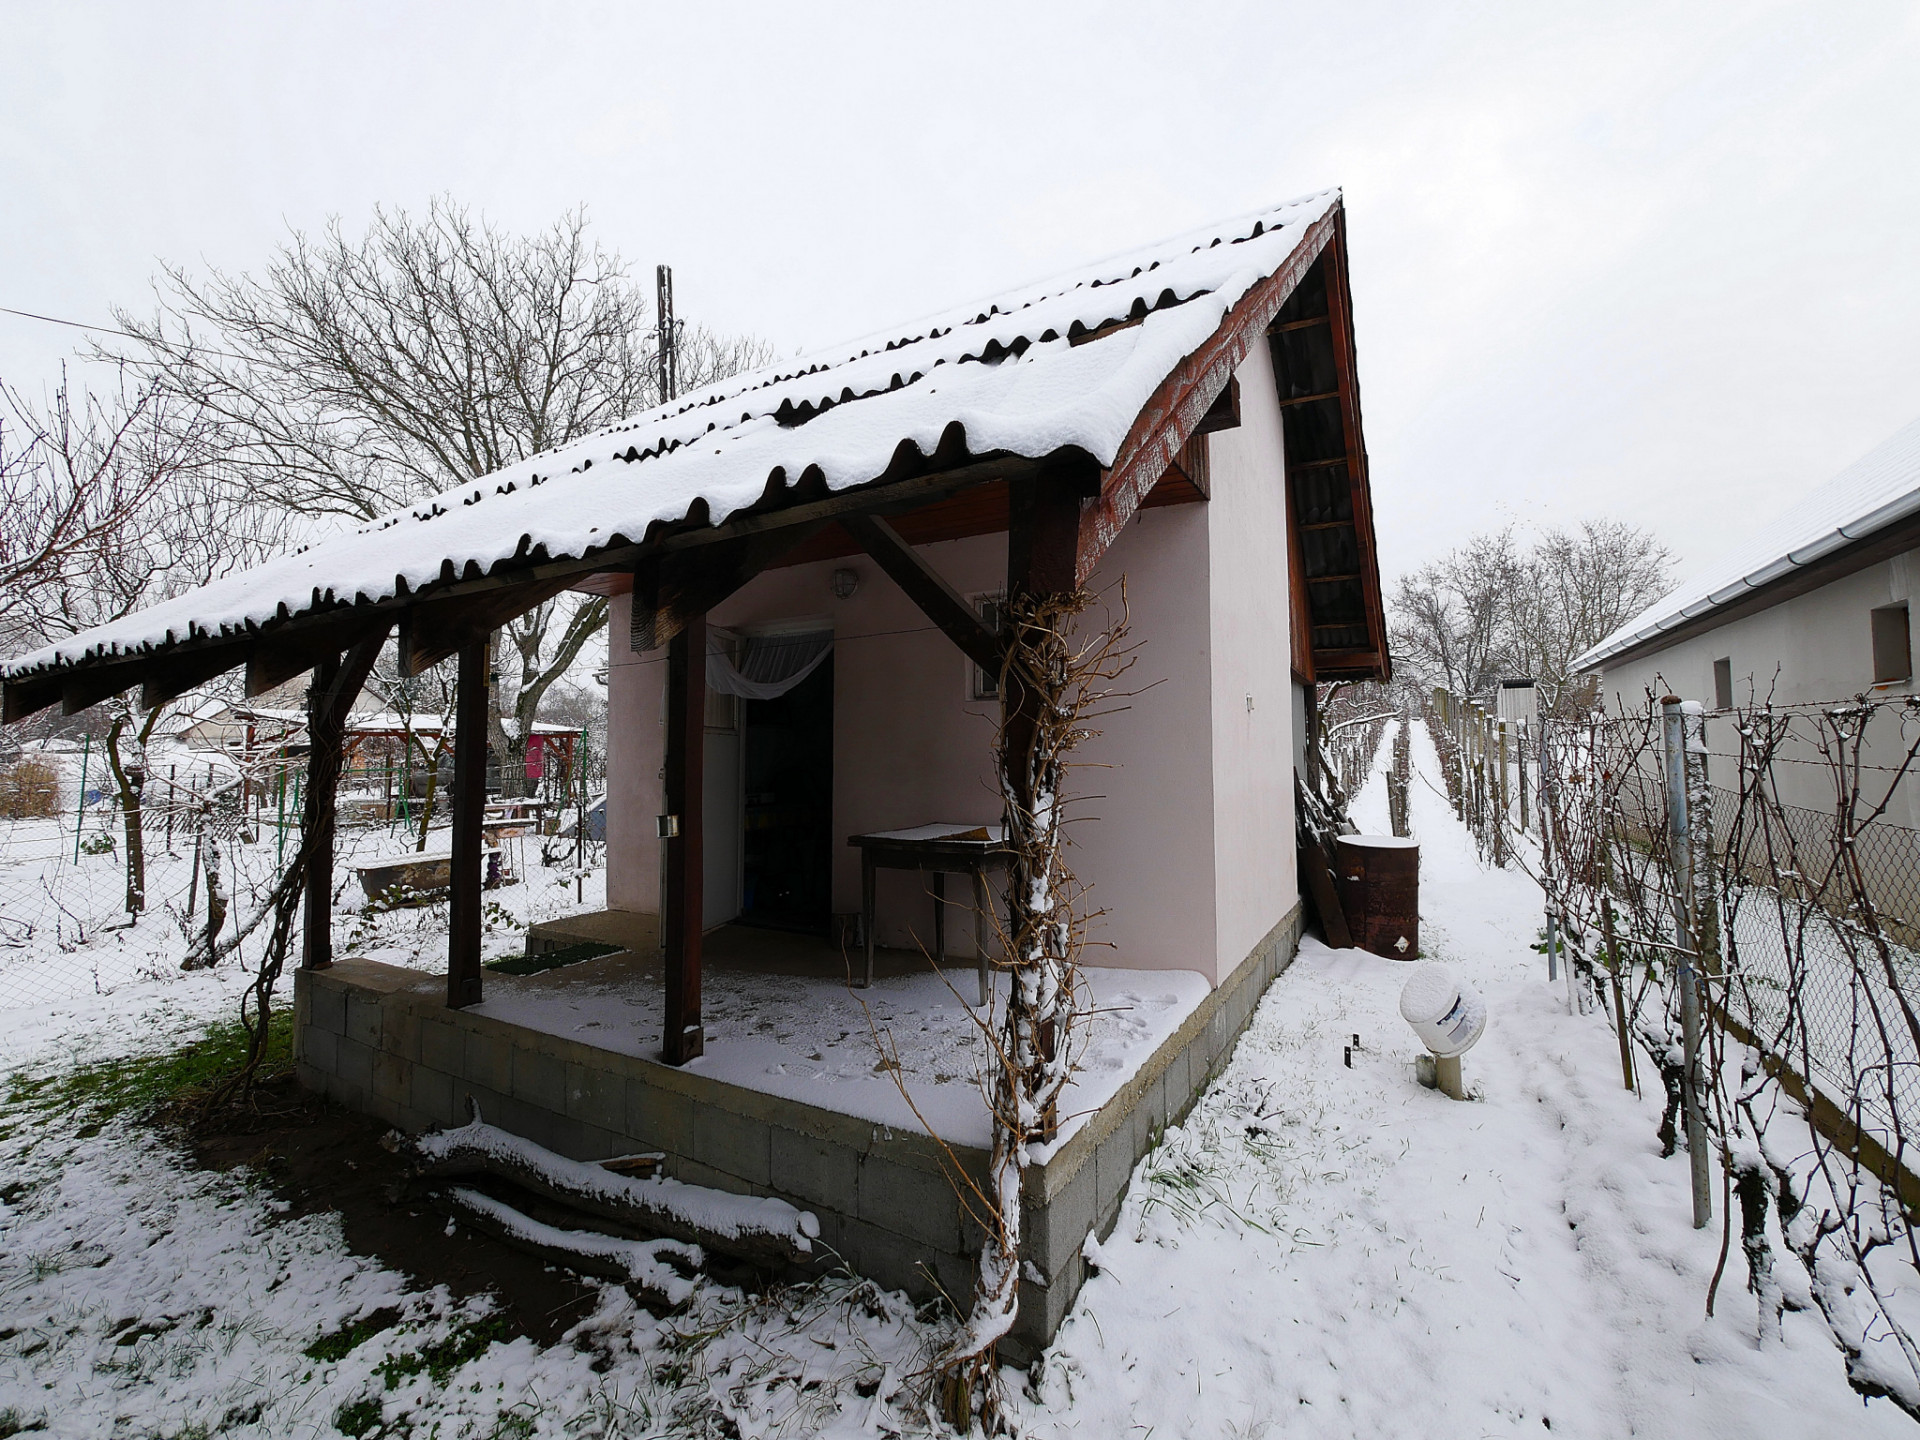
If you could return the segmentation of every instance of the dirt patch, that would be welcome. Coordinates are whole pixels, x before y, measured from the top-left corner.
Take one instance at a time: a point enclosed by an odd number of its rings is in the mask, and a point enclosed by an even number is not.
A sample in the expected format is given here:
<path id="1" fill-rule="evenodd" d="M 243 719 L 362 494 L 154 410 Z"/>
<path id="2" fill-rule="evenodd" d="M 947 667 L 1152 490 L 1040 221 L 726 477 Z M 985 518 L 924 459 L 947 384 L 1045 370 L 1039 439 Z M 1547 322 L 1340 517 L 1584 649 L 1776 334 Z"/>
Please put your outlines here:
<path id="1" fill-rule="evenodd" d="M 497 1299 L 506 1326 L 546 1346 L 593 1310 L 597 1292 L 575 1277 L 464 1226 L 447 1235 L 448 1219 L 420 1195 L 391 1203 L 387 1194 L 405 1178 L 402 1162 L 378 1143 L 389 1127 L 306 1094 L 288 1077 L 261 1087 L 263 1117 L 219 1122 L 192 1137 L 191 1150 L 198 1163 L 222 1171 L 247 1165 L 298 1215 L 329 1211 L 339 1213 L 348 1248 L 410 1278 L 423 1289 L 442 1284 L 461 1297 L 487 1292 Z"/>

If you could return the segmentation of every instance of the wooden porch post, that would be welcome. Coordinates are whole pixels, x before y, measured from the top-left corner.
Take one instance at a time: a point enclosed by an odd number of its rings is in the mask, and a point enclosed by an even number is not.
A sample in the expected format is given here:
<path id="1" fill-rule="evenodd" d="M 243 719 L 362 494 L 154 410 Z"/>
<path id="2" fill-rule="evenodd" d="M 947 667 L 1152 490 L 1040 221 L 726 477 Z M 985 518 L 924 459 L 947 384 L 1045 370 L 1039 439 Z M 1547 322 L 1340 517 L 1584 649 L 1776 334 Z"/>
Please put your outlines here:
<path id="1" fill-rule="evenodd" d="M 704 897 L 703 830 L 706 615 L 702 612 L 687 616 L 684 627 L 669 643 L 665 793 L 670 835 L 665 838 L 667 879 L 663 923 L 665 998 L 663 1047 L 665 1063 L 679 1066 L 704 1053 L 704 1033 L 701 1016 L 701 953 Z"/>
<path id="2" fill-rule="evenodd" d="M 308 728 L 309 750 L 307 790 L 308 833 L 312 841 L 307 858 L 303 907 L 302 968 L 315 969 L 331 965 L 331 903 L 335 830 L 335 795 L 339 766 L 328 762 L 339 746 L 344 726 L 344 708 L 329 704 L 341 668 L 337 656 L 321 659 L 312 673 L 308 701 Z"/>
<path id="3" fill-rule="evenodd" d="M 1012 482 L 1010 497 L 1007 595 L 1010 603 L 1072 593 L 1079 589 L 1078 566 L 1081 496 L 1097 488 L 1098 472 L 1090 463 L 1082 467 L 1052 466 L 1033 479 Z M 1003 760 L 1007 790 L 1023 814 L 1033 814 L 1033 760 L 1044 693 L 1021 681 L 1017 664 L 1003 669 Z M 1038 1024 L 1033 1039 L 1042 1059 L 1052 1060 L 1058 1042 L 1056 1026 L 1051 1020 Z M 1050 1102 L 1038 1122 L 1037 1137 L 1050 1140 L 1058 1131 L 1057 1107 Z M 1018 884 L 1018 860 L 1008 871 L 1010 884 Z M 1006 643 L 1017 644 L 1017 633 L 1008 633 Z M 1010 924 L 1017 924 L 1017 906 L 1010 914 Z"/>
<path id="4" fill-rule="evenodd" d="M 448 1007 L 461 1008 L 480 1003 L 482 996 L 481 952 L 482 820 L 484 815 L 487 751 L 488 637 L 483 634 L 462 641 L 458 650 L 450 889 Z"/>
<path id="5" fill-rule="evenodd" d="M 1036 477 L 1013 481 L 1009 491 L 1008 600 L 1070 594 L 1077 590 L 1077 561 L 1081 495 L 1087 491 L 1088 478 L 1059 465 Z M 1043 698 L 1010 674 L 1002 702 L 1007 730 L 1006 754 L 1010 758 L 1027 756 L 1032 749 L 1038 706 Z M 1031 806 L 1028 775 L 1016 773 L 1007 777 L 1022 806 Z M 1091 478 L 1097 484 L 1097 467 Z"/>
<path id="6" fill-rule="evenodd" d="M 344 737 L 350 710 L 374 665 L 392 625 L 385 622 L 361 637 L 343 657 L 325 656 L 313 668 L 308 700 L 308 769 L 301 832 L 312 843 L 306 844 L 301 967 L 319 969 L 331 964 L 331 910 L 336 798 L 339 778 L 345 762 Z"/>

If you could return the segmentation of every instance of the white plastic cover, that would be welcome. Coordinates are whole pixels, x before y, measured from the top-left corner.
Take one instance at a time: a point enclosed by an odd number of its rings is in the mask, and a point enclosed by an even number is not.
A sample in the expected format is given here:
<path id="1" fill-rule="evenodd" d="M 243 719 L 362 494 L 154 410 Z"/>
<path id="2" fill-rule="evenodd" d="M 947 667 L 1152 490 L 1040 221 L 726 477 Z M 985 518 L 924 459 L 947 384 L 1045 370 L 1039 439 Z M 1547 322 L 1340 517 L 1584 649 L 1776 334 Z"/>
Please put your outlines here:
<path id="1" fill-rule="evenodd" d="M 1435 1055 L 1444 1058 L 1465 1054 L 1483 1035 L 1489 1018 L 1486 1004 L 1476 991 L 1458 981 L 1447 967 L 1434 961 L 1421 964 L 1401 990 L 1400 1011 L 1423 1043 Z"/>

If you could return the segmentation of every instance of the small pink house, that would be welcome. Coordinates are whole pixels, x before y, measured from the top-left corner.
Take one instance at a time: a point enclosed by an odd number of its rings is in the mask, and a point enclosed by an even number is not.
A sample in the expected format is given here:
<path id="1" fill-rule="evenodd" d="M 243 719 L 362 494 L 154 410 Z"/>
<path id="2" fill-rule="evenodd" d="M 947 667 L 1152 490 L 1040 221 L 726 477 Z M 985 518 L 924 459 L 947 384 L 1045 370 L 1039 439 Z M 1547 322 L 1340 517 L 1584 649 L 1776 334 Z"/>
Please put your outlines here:
<path id="1" fill-rule="evenodd" d="M 155 704 L 242 663 L 255 693 L 312 670 L 310 830 L 329 827 L 327 747 L 382 644 L 397 643 L 403 670 L 459 656 L 458 730 L 484 727 L 486 634 L 567 587 L 612 596 L 606 908 L 546 929 L 535 948 L 599 939 L 622 952 L 526 977 L 481 974 L 478 747 L 457 747 L 446 982 L 332 954 L 327 848 L 315 853 L 298 998 L 301 1072 L 316 1088 L 409 1127 L 452 1123 L 469 1096 L 500 1123 L 580 1159 L 657 1149 L 680 1180 L 783 1198 L 818 1214 L 822 1248 L 889 1285 L 964 1288 L 979 1237 L 942 1171 L 982 1161 L 981 1105 L 939 1038 L 973 982 L 926 990 L 929 950 L 972 955 L 995 875 L 998 611 L 1007 596 L 1089 591 L 1131 614 L 1133 696 L 1086 749 L 1071 865 L 1098 908 L 1095 992 L 1128 1018 L 1091 1037 L 1074 1110 L 1026 1180 L 1022 1317 L 1011 1347 L 1044 1344 L 1081 1282 L 1080 1240 L 1111 1222 L 1130 1171 L 1159 1125 L 1185 1111 L 1295 947 L 1301 922 L 1294 798 L 1320 680 L 1387 677 L 1388 664 L 1355 365 L 1342 199 L 1329 191 L 1207 228 L 804 360 L 729 380 L 391 517 L 4 666 L 6 719 L 58 702 L 76 709 L 137 683 Z M 899 1019 L 892 1070 L 856 1055 L 876 1006 Z"/>

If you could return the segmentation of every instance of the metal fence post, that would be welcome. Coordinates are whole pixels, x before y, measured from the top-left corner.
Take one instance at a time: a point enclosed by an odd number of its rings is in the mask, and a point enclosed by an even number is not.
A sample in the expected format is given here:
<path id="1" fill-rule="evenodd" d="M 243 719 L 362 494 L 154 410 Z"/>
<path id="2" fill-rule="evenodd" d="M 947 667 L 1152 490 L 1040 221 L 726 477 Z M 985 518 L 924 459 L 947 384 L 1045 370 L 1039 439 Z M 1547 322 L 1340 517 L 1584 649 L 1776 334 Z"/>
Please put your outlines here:
<path id="1" fill-rule="evenodd" d="M 1701 706 L 1688 706 L 1683 709 L 1684 752 L 1688 801 L 1690 905 L 1699 972 L 1712 977 L 1721 973 L 1719 916 L 1714 877 L 1713 807 L 1708 768 L 1707 718 Z"/>
<path id="2" fill-rule="evenodd" d="M 1515 748 L 1519 810 L 1519 829 L 1523 834 L 1529 830 L 1528 744 L 1529 730 L 1528 722 L 1524 718 L 1519 721 Z"/>
<path id="3" fill-rule="evenodd" d="M 1504 867 L 1506 856 L 1506 841 L 1504 831 L 1507 823 L 1510 799 L 1508 772 L 1508 722 L 1502 718 L 1494 722 L 1497 728 L 1498 783 L 1494 838 L 1495 858 L 1496 864 Z"/>
<path id="4" fill-rule="evenodd" d="M 1533 737 L 1537 749 L 1538 787 L 1536 796 L 1541 850 L 1541 867 L 1543 878 L 1551 875 L 1553 860 L 1553 813 L 1550 801 L 1553 791 L 1553 778 L 1549 766 L 1548 724 L 1542 720 L 1537 737 Z"/>
<path id="5" fill-rule="evenodd" d="M 1662 700 L 1670 871 L 1677 943 L 1680 947 L 1679 981 L 1683 1034 L 1683 1099 L 1692 1183 L 1694 1227 L 1703 1229 L 1711 1220 L 1712 1210 L 1709 1159 L 1701 1094 L 1701 1020 L 1696 963 L 1700 928 L 1693 910 L 1696 896 L 1693 836 L 1689 813 L 1688 736 L 1683 701 L 1669 695 Z"/>
<path id="6" fill-rule="evenodd" d="M 78 865 L 80 858 L 86 799 L 86 786 L 90 749 L 91 733 L 83 733 L 83 749 L 79 791 L 76 809 L 76 822 L 74 848 L 74 862 Z"/>

